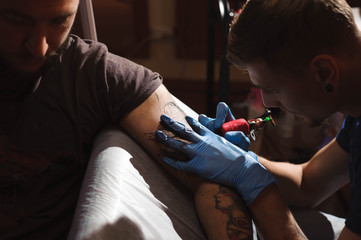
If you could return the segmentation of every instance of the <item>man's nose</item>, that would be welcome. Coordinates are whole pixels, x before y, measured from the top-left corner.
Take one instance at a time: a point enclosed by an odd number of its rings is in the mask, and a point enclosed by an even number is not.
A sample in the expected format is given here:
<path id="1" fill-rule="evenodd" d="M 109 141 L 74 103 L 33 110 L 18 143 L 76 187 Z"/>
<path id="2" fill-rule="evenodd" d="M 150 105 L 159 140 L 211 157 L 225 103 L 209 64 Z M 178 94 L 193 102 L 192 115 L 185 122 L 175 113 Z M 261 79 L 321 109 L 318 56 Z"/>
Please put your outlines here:
<path id="1" fill-rule="evenodd" d="M 45 57 L 47 52 L 48 52 L 49 46 L 47 40 L 47 35 L 46 30 L 42 27 L 37 27 L 33 29 L 33 30 L 30 34 L 27 43 L 26 42 L 26 47 L 32 55 L 33 57 L 37 58 L 41 58 Z"/>

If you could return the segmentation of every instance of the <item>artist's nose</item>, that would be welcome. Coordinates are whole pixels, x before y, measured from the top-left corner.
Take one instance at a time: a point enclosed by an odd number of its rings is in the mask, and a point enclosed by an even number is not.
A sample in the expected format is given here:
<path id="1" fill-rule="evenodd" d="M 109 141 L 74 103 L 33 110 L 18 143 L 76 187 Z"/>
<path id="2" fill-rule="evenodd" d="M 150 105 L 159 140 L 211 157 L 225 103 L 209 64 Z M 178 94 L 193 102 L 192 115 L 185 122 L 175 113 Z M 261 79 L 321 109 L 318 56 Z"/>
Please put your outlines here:
<path id="1" fill-rule="evenodd" d="M 48 52 L 49 46 L 47 40 L 47 33 L 45 27 L 39 26 L 33 29 L 33 30 L 29 35 L 28 40 L 26 44 L 26 47 L 33 57 L 37 58 L 41 58 L 45 57 L 47 52 Z"/>
<path id="2" fill-rule="evenodd" d="M 275 107 L 273 108 L 281 107 L 282 104 L 281 103 L 277 94 L 276 93 L 272 93 L 261 90 L 261 92 L 263 104 L 266 108 L 270 108 Z"/>

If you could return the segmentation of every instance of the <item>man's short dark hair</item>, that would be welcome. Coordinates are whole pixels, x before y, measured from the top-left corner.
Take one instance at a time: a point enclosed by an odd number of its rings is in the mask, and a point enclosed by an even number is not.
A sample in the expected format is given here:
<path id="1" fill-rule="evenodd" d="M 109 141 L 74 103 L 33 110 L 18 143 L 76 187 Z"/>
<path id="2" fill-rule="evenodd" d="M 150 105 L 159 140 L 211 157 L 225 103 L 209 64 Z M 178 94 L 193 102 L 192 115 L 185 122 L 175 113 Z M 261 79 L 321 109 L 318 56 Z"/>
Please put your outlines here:
<path id="1" fill-rule="evenodd" d="M 302 69 L 309 64 L 313 57 L 320 54 L 328 54 L 340 57 L 351 57 L 354 53 L 358 44 L 354 44 L 359 41 L 359 32 L 353 18 L 352 11 L 350 7 L 345 0 L 249 0 L 243 8 L 240 14 L 236 17 L 231 26 L 228 43 L 228 60 L 240 68 L 244 68 L 245 64 L 250 63 L 256 60 L 264 60 L 272 69 L 292 71 L 302 75 Z"/>

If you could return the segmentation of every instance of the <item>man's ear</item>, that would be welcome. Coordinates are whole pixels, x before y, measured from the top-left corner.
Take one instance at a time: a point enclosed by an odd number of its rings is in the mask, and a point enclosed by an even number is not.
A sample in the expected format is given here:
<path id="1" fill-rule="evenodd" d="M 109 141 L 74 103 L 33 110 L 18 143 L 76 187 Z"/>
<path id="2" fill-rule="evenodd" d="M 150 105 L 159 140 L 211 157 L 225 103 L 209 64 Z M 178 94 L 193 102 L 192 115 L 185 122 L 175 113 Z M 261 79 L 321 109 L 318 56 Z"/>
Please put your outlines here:
<path id="1" fill-rule="evenodd" d="M 338 87 L 339 77 L 339 66 L 335 58 L 329 55 L 317 55 L 312 59 L 311 64 L 311 70 L 314 74 L 315 79 L 320 82 L 323 86 L 324 90 L 327 92 L 332 92 L 334 88 Z"/>

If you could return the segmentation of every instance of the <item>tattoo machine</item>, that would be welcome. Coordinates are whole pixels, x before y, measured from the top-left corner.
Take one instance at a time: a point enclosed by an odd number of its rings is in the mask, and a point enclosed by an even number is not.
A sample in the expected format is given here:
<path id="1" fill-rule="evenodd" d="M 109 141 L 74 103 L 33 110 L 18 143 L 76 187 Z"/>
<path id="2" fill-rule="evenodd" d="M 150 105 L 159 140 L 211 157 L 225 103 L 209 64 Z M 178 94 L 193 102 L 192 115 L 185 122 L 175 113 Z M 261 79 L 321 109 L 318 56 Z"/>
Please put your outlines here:
<path id="1" fill-rule="evenodd" d="M 256 132 L 260 131 L 267 123 L 269 123 L 273 126 L 275 126 L 275 122 L 271 115 L 271 111 L 268 109 L 266 109 L 265 113 L 262 115 L 254 119 L 246 120 L 242 118 L 227 122 L 222 125 L 221 130 L 223 137 L 226 132 L 231 131 L 242 131 L 246 136 L 251 138 L 254 142 L 256 139 Z"/>

